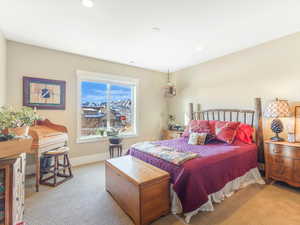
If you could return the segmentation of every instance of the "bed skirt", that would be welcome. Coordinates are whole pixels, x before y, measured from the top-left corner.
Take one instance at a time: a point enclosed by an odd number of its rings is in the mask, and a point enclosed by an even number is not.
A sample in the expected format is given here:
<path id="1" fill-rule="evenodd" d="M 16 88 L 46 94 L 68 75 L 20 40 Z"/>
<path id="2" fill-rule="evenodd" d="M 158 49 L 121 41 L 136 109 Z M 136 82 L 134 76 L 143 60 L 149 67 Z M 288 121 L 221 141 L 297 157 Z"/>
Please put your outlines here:
<path id="1" fill-rule="evenodd" d="M 201 211 L 212 211 L 214 210 L 213 203 L 219 203 L 225 199 L 226 198 L 230 197 L 234 192 L 251 184 L 257 183 L 260 184 L 265 184 L 265 183 L 260 174 L 257 168 L 250 169 L 247 173 L 242 176 L 235 179 L 227 183 L 220 191 L 213 193 L 208 196 L 208 201 L 195 210 L 184 214 L 186 223 L 190 223 L 191 217 L 195 215 Z M 182 213 L 182 208 L 181 203 L 177 195 L 173 190 L 172 185 L 171 186 L 171 202 L 172 200 L 171 210 L 173 214 L 178 214 Z"/>

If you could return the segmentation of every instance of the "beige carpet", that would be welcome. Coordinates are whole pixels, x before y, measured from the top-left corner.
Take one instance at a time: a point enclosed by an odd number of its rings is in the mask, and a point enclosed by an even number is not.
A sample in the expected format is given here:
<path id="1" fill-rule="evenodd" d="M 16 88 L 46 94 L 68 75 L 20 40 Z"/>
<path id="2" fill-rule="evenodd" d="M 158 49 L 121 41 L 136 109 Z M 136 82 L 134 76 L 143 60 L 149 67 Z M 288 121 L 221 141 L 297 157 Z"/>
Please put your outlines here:
<path id="1" fill-rule="evenodd" d="M 122 211 L 111 197 L 105 190 L 104 163 L 99 163 L 73 169 L 75 177 L 66 183 L 54 188 L 42 186 L 40 193 L 35 193 L 33 183 L 34 179 L 27 179 L 25 214 L 25 220 L 28 225 L 134 225 L 127 215 Z M 217 203 L 215 212 L 201 213 L 192 218 L 191 225 L 300 225 L 300 189 L 294 189 L 282 184 L 277 183 L 273 185 L 253 185 L 241 190 L 231 197 L 220 204 Z M 173 215 L 169 215 L 155 221 L 152 225 L 180 225 L 184 224 L 182 219 Z"/>

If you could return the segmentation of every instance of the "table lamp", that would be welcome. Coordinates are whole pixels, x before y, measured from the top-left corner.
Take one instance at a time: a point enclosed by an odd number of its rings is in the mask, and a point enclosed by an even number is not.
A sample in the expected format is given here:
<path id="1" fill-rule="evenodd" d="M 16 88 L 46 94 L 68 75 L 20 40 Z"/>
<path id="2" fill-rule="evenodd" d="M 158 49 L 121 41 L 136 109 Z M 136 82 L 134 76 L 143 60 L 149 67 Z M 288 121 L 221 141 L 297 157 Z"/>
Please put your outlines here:
<path id="1" fill-rule="evenodd" d="M 269 103 L 264 112 L 264 117 L 269 118 L 274 118 L 274 119 L 271 124 L 271 129 L 276 135 L 270 139 L 273 141 L 283 141 L 285 140 L 277 135 L 283 131 L 283 125 L 280 119 L 278 118 L 283 117 L 289 117 L 291 116 L 291 112 L 290 107 L 287 101 L 288 100 L 279 100 L 277 97 L 276 100 Z"/>

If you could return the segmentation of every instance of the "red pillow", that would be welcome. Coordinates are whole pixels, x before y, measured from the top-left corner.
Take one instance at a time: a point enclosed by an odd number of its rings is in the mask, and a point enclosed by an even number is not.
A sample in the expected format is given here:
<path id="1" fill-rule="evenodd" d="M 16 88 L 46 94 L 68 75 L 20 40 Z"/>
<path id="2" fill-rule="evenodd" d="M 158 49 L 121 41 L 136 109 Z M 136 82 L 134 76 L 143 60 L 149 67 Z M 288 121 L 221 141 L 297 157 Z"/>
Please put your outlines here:
<path id="1" fill-rule="evenodd" d="M 249 144 L 253 143 L 253 133 L 254 129 L 249 125 L 242 123 L 240 123 L 240 125 L 238 127 L 236 135 L 236 139 L 237 139 L 245 143 Z"/>
<path id="2" fill-rule="evenodd" d="M 211 129 L 209 124 L 207 120 L 191 120 L 189 124 L 186 128 L 182 136 L 184 137 L 188 137 L 190 133 L 211 133 Z"/>
<path id="3" fill-rule="evenodd" d="M 209 123 L 209 124 L 212 134 L 216 135 L 215 134 L 215 126 L 217 122 L 221 122 L 220 121 L 214 120 L 210 120 Z"/>
<path id="4" fill-rule="evenodd" d="M 222 141 L 226 142 L 228 144 L 232 144 L 235 139 L 237 131 L 238 125 L 239 127 L 240 122 L 234 122 L 218 121 L 217 123 L 216 121 L 215 127 L 216 139 Z"/>

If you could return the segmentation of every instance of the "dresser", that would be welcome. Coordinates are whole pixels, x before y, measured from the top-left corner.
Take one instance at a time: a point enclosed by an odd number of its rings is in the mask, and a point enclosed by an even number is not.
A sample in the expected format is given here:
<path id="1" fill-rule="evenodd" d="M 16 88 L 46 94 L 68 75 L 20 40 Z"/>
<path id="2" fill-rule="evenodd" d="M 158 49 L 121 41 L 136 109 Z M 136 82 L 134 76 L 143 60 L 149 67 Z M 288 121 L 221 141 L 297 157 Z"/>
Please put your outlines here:
<path id="1" fill-rule="evenodd" d="M 16 225 L 23 224 L 24 203 L 25 197 L 25 176 L 26 156 L 26 152 L 29 152 L 32 144 L 32 138 L 28 138 L 26 139 L 17 139 L 9 141 L 0 142 L 0 225 Z"/>
<path id="2" fill-rule="evenodd" d="M 0 224 L 7 225 L 12 225 L 21 224 L 23 221 L 24 206 L 25 196 L 25 190 L 24 186 L 25 182 L 25 169 L 26 161 L 25 163 L 26 155 L 27 154 L 23 153 L 22 154 L 8 158 L 0 159 L 0 176 L 1 190 L 0 213 L 1 215 L 0 220 Z"/>
<path id="3" fill-rule="evenodd" d="M 292 186 L 300 187 L 300 143 L 277 142 L 273 142 L 268 140 L 264 142 L 265 148 L 265 158 L 266 178 L 285 182 Z"/>
<path id="4" fill-rule="evenodd" d="M 163 134 L 162 139 L 165 140 L 180 138 L 183 133 L 183 131 L 171 130 L 163 130 Z"/>

